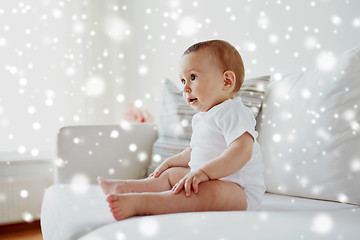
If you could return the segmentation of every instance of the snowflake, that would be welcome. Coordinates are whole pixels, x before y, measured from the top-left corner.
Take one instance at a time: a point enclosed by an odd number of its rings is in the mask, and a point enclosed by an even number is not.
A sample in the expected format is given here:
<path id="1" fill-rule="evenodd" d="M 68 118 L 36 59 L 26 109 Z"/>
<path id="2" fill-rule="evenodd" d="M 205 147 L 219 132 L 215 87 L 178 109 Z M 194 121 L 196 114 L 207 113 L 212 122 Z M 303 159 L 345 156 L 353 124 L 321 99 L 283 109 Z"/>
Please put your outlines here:
<path id="1" fill-rule="evenodd" d="M 314 232 L 322 235 L 327 234 L 331 231 L 334 225 L 333 220 L 330 215 L 323 213 L 319 213 L 321 214 L 318 214 L 313 218 L 312 223 L 311 230 Z"/>
<path id="2" fill-rule="evenodd" d="M 279 39 L 278 35 L 273 33 L 274 34 L 271 34 L 268 38 L 268 39 L 271 44 L 275 44 L 278 43 Z"/>
<path id="3" fill-rule="evenodd" d="M 141 65 L 138 70 L 139 74 L 143 76 L 147 75 L 149 72 L 149 70 L 147 66 L 145 65 Z"/>
<path id="4" fill-rule="evenodd" d="M 259 17 L 258 18 L 257 22 L 259 27 L 261 27 L 263 29 L 267 29 L 269 25 L 269 19 L 264 12 L 261 12 Z"/>
<path id="5" fill-rule="evenodd" d="M 29 106 L 27 110 L 29 114 L 34 114 L 36 112 L 36 108 L 33 106 Z"/>
<path id="6" fill-rule="evenodd" d="M 86 83 L 86 88 L 85 86 L 86 92 L 86 94 L 90 97 L 97 97 L 103 95 L 105 91 L 105 83 L 103 79 L 99 77 L 95 76 L 92 76 Z"/>
<path id="7" fill-rule="evenodd" d="M 317 56 L 316 60 L 316 64 L 319 70 L 324 72 L 328 72 L 332 70 L 336 65 L 337 60 L 333 53 L 328 51 L 323 51 Z"/>
<path id="8" fill-rule="evenodd" d="M 31 151 L 31 155 L 34 157 L 39 156 L 40 151 L 36 148 L 33 148 Z"/>
<path id="9" fill-rule="evenodd" d="M 116 100 L 120 103 L 124 102 L 125 100 L 125 96 L 123 94 L 119 94 L 118 96 L 117 94 Z"/>
<path id="10" fill-rule="evenodd" d="M 331 16 L 331 21 L 334 25 L 338 26 L 341 25 L 342 21 L 340 17 L 336 15 L 332 15 L 334 16 Z"/>
<path id="11" fill-rule="evenodd" d="M 75 34 L 79 34 L 80 35 L 84 33 L 85 29 L 85 25 L 81 22 L 77 22 L 73 24 L 72 29 Z"/>
<path id="12" fill-rule="evenodd" d="M 25 154 L 27 150 L 25 146 L 19 146 L 18 149 L 17 148 L 19 154 Z"/>
<path id="13" fill-rule="evenodd" d="M 61 10 L 55 8 L 55 9 L 52 10 L 52 16 L 57 19 L 64 17 L 63 16 L 63 14 Z"/>
<path id="14" fill-rule="evenodd" d="M 160 163 L 162 158 L 161 155 L 157 154 L 153 155 L 153 158 L 152 158 L 155 163 Z"/>
<path id="15" fill-rule="evenodd" d="M 8 43 L 8 42 L 4 37 L 0 37 L 0 47 L 6 47 Z"/>
<path id="16" fill-rule="evenodd" d="M 89 185 L 90 181 L 89 177 L 84 174 L 77 174 L 73 176 L 71 180 L 71 190 L 75 193 L 80 194 L 84 193 L 89 189 Z"/>
<path id="17" fill-rule="evenodd" d="M 139 108 L 143 106 L 143 101 L 138 99 L 139 100 L 135 100 L 134 105 Z"/>
<path id="18" fill-rule="evenodd" d="M 340 194 L 339 193 L 337 197 L 339 201 L 340 202 L 348 202 L 349 200 L 347 196 L 345 194 L 341 193 Z"/>
<path id="19" fill-rule="evenodd" d="M 139 230 L 142 235 L 149 238 L 153 237 L 158 234 L 160 227 L 155 217 L 147 217 L 149 218 L 144 218 L 140 219 L 140 221 L 138 227 Z"/>
<path id="20" fill-rule="evenodd" d="M 73 143 L 75 144 L 79 144 L 80 143 L 80 139 L 76 137 L 77 138 L 73 138 Z"/>
<path id="21" fill-rule="evenodd" d="M 24 212 L 22 215 L 22 219 L 23 218 L 25 222 L 31 222 L 35 219 L 34 218 L 32 214 L 28 212 Z"/>
<path id="22" fill-rule="evenodd" d="M 122 40 L 125 36 L 130 35 L 130 25 L 123 19 L 117 16 L 108 16 L 105 20 L 105 29 L 108 36 L 114 40 Z"/>
<path id="23" fill-rule="evenodd" d="M 188 37 L 192 36 L 196 34 L 198 30 L 198 23 L 196 19 L 192 17 L 188 16 L 181 19 L 180 19 L 179 23 L 178 28 L 182 36 Z"/>
<path id="24" fill-rule="evenodd" d="M 277 143 L 281 141 L 282 139 L 281 135 L 279 134 L 274 134 L 272 140 L 273 138 L 273 141 Z"/>
<path id="25" fill-rule="evenodd" d="M 355 111 L 351 109 L 347 109 L 343 114 L 343 116 L 346 121 L 350 122 L 355 119 L 356 115 L 356 112 Z"/>
<path id="26" fill-rule="evenodd" d="M 23 198 L 27 198 L 29 196 L 29 192 L 25 189 L 24 189 L 20 191 L 20 196 Z"/>
<path id="27" fill-rule="evenodd" d="M 310 91 L 311 90 L 306 89 L 302 89 L 301 92 L 301 96 L 305 99 L 310 99 L 312 95 Z"/>
<path id="28" fill-rule="evenodd" d="M 116 240 L 126 240 L 127 238 L 125 234 L 121 232 L 116 232 L 115 234 Z"/>
<path id="29" fill-rule="evenodd" d="M 360 28 L 360 17 L 355 17 L 357 18 L 354 18 L 352 23 L 354 28 Z"/>
<path id="30" fill-rule="evenodd" d="M 351 171 L 355 172 L 359 172 L 360 170 L 360 160 L 358 159 L 356 159 L 352 161 L 351 164 L 350 169 L 351 167 Z"/>
<path id="31" fill-rule="evenodd" d="M 250 42 L 246 44 L 248 46 L 246 46 L 248 51 L 253 52 L 255 51 L 257 47 L 255 43 L 254 42 Z"/>
<path id="32" fill-rule="evenodd" d="M 119 132 L 117 130 L 113 130 L 112 132 L 111 130 L 110 137 L 114 139 L 115 139 L 119 137 Z"/>
<path id="33" fill-rule="evenodd" d="M 148 156 L 146 152 L 140 152 L 137 157 L 138 158 L 140 162 L 145 162 L 148 158 Z"/>
<path id="34" fill-rule="evenodd" d="M 137 145 L 134 143 L 133 143 L 129 145 L 129 149 L 131 152 L 135 152 L 137 149 Z"/>

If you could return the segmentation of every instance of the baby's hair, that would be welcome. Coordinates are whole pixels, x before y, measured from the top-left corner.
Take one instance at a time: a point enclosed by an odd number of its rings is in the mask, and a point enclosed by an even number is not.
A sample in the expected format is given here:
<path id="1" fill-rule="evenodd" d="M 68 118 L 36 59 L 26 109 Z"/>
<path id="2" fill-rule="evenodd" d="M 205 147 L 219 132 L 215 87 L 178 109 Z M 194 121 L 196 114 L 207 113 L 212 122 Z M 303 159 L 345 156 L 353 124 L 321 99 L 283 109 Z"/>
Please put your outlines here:
<path id="1" fill-rule="evenodd" d="M 245 71 L 243 61 L 238 51 L 229 43 L 225 41 L 221 40 L 211 40 L 207 41 L 199 42 L 191 46 L 185 51 L 183 55 L 184 55 L 202 50 L 208 50 L 211 55 L 216 62 L 219 66 L 224 72 L 229 70 L 234 72 L 236 77 L 234 92 L 238 92 L 242 86 L 245 76 Z"/>

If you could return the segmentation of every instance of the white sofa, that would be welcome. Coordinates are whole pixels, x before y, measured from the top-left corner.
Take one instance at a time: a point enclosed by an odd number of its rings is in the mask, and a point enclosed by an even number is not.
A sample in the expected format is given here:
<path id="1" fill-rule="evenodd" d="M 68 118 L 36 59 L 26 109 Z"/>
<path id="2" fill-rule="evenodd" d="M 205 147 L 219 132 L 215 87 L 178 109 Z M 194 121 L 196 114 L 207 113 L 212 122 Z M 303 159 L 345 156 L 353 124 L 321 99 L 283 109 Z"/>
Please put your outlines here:
<path id="1" fill-rule="evenodd" d="M 267 192 L 264 198 L 261 211 L 237 212 L 203 212 L 134 217 L 118 222 L 113 219 L 103 194 L 95 182 L 98 175 L 113 178 L 145 178 L 147 168 L 150 163 L 152 146 L 157 137 L 156 124 L 131 124 L 107 126 L 82 126 L 61 128 L 58 136 L 57 183 L 46 190 L 43 201 L 41 217 L 42 234 L 45 240 L 70 240 L 74 239 L 89 240 L 112 239 L 116 240 L 133 239 L 287 239 L 360 239 L 360 116 L 359 112 L 360 80 L 360 48 L 348 51 L 336 58 L 336 65 L 331 71 L 324 73 L 314 68 L 302 73 L 289 75 L 278 81 L 272 80 L 266 92 L 262 110 L 258 118 L 259 141 L 262 147 Z"/>

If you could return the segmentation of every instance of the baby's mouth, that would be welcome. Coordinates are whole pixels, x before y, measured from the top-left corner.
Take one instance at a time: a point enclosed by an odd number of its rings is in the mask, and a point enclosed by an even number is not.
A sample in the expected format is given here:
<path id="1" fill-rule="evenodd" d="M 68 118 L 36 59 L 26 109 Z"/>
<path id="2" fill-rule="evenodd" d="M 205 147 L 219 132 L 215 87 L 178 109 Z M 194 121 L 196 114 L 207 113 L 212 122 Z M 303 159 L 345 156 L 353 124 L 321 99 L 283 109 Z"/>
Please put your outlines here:
<path id="1" fill-rule="evenodd" d="M 196 103 L 197 102 L 197 98 L 190 98 L 189 100 L 189 104 L 192 105 Z"/>

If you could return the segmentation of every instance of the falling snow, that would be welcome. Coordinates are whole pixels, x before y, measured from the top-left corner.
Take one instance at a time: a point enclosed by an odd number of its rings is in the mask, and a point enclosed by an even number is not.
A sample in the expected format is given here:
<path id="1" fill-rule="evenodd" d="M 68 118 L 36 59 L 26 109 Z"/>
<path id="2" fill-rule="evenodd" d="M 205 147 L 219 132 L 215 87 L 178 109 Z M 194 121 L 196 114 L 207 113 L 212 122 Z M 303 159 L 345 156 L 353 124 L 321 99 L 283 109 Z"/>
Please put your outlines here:
<path id="1" fill-rule="evenodd" d="M 291 72 L 302 72 L 306 74 L 313 65 L 322 73 L 329 73 L 339 65 L 337 55 L 348 48 L 357 46 L 360 41 L 360 6 L 358 1 L 242 1 L 217 1 L 212 7 L 204 0 L 186 2 L 177 0 L 158 1 L 141 4 L 129 2 L 125 5 L 118 2 L 106 3 L 93 1 L 26 1 L 5 1 L 0 8 L 0 111 L 0 153 L 13 153 L 34 158 L 50 157 L 58 168 L 64 168 L 68 163 L 65 159 L 55 158 L 56 148 L 56 135 L 61 127 L 72 125 L 97 124 L 118 124 L 122 130 L 132 131 L 130 122 L 123 121 L 121 113 L 130 104 L 147 110 L 157 117 L 161 96 L 161 80 L 166 77 L 176 82 L 178 78 L 178 61 L 184 49 L 196 41 L 218 38 L 227 40 L 234 44 L 244 58 L 247 78 L 271 74 L 275 81 L 281 81 Z M 290 154 L 305 154 L 312 150 L 310 146 L 317 146 L 324 157 L 335 153 L 321 148 L 334 138 L 334 124 L 317 126 L 328 112 L 326 107 L 313 108 L 309 106 L 303 115 L 308 123 L 318 127 L 314 134 L 318 141 L 305 143 L 301 146 L 288 148 L 276 155 L 279 160 Z M 360 133 L 359 109 L 357 105 L 332 114 L 329 118 L 334 122 L 344 121 L 354 137 Z M 331 234 L 335 226 L 335 221 L 330 214 L 320 213 L 312 219 L 309 230 L 320 235 Z M 292 176 L 298 185 L 318 196 L 327 190 L 322 184 L 314 185 L 311 179 L 303 173 Z M 146 218 L 139 222 L 138 230 L 146 238 L 156 237 L 160 230 L 158 222 L 152 218 Z M 287 143 L 297 144 L 297 139 L 303 129 L 293 129 L 287 133 L 277 132 L 271 136 L 272 145 Z M 163 160 L 160 155 L 148 155 L 135 143 L 130 143 L 127 147 L 141 163 L 152 160 L 158 163 Z M 77 174 L 71 180 L 74 194 L 84 194 L 89 188 L 90 178 L 84 174 Z M 297 98 L 310 104 L 311 100 L 327 93 L 309 88 L 298 89 Z M 269 103 L 280 108 L 295 96 L 287 95 L 290 85 L 278 91 L 281 101 Z M 360 159 L 353 158 L 346 167 L 350 177 L 360 173 Z M 280 119 L 287 124 L 298 120 L 298 116 L 288 111 L 279 112 Z M 296 165 L 286 160 L 278 169 L 290 175 L 296 172 Z M 174 132 L 181 133 L 192 124 L 184 118 L 179 124 L 171 126 Z M 24 201 L 29 200 L 33 194 L 29 189 L 22 188 L 15 194 Z M 121 138 L 119 130 L 113 130 L 109 133 L 99 133 L 99 137 L 109 137 L 113 142 Z M 315 166 L 321 164 L 322 159 L 303 159 L 302 166 Z M 20 216 L 25 222 L 32 222 L 37 216 L 29 211 L 25 211 Z M 82 136 L 71 136 L 71 143 L 78 147 L 84 143 Z M 347 193 L 337 192 L 337 202 L 349 202 Z M 86 155 L 95 155 L 100 142 L 95 142 L 92 149 L 86 149 Z M 261 213 L 258 218 L 262 224 L 271 220 L 267 213 Z M 0 192 L 0 204 L 8 202 L 10 195 Z M 281 192 L 285 193 L 290 189 L 285 182 L 276 187 Z M 117 165 L 106 168 L 107 173 L 111 175 L 117 174 Z M 125 233 L 118 231 L 114 236 L 119 240 L 127 239 Z M 118 159 L 123 167 L 131 165 L 128 159 Z M 276 122 L 268 121 L 268 126 L 275 129 L 279 127 Z M 351 86 L 346 86 L 344 93 L 351 94 Z M 255 224 L 252 229 L 261 231 L 260 224 Z"/>
<path id="2" fill-rule="evenodd" d="M 137 145 L 133 143 L 129 145 L 129 149 L 131 152 L 135 152 L 137 149 Z"/>
<path id="3" fill-rule="evenodd" d="M 77 174 L 73 176 L 71 180 L 71 190 L 76 194 L 82 194 L 86 192 L 89 189 L 90 185 L 89 186 L 90 182 L 89 177 L 84 174 Z"/>
<path id="4" fill-rule="evenodd" d="M 318 214 L 313 218 L 311 230 L 321 235 L 324 235 L 330 233 L 333 227 L 333 221 L 332 217 L 326 214 Z"/>
<path id="5" fill-rule="evenodd" d="M 159 225 L 156 219 L 152 217 L 148 218 L 145 218 L 141 220 L 140 220 L 138 228 L 141 234 L 142 235 L 146 237 L 153 237 L 158 234 L 159 230 Z"/>

